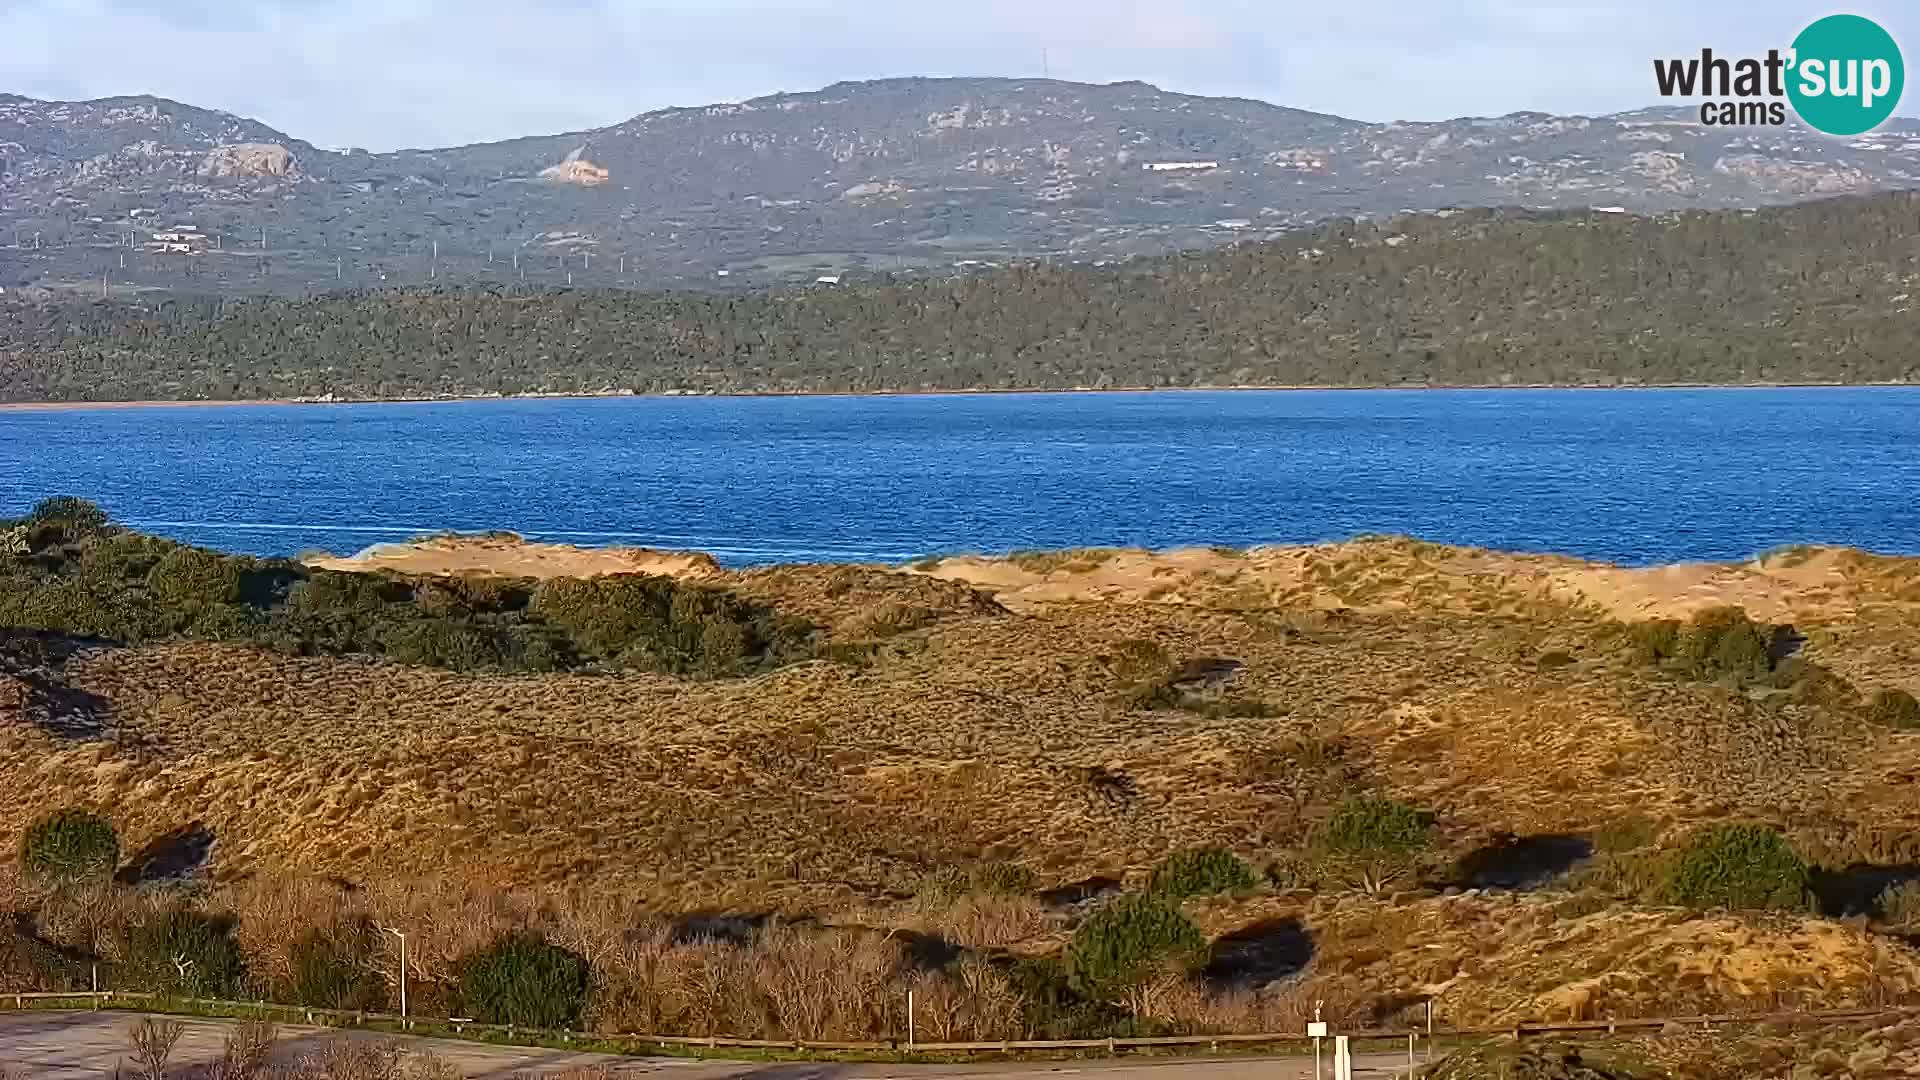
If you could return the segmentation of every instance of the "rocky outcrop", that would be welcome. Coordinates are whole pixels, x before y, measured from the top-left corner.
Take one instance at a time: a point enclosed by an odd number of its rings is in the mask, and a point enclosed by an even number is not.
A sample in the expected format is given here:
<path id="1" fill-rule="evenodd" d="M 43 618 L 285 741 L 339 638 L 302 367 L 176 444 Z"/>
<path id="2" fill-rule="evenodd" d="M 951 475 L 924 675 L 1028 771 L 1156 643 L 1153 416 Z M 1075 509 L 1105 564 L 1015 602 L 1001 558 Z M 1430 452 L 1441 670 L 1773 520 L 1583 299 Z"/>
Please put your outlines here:
<path id="1" fill-rule="evenodd" d="M 199 176 L 210 178 L 285 178 L 297 175 L 297 160 L 286 146 L 275 143 L 236 143 L 217 147 L 208 153 L 197 170 Z"/>
<path id="2" fill-rule="evenodd" d="M 870 181 L 851 185 L 840 194 L 839 199 L 846 201 L 863 201 L 881 198 L 898 197 L 906 193 L 906 188 L 896 180 Z"/>
<path id="3" fill-rule="evenodd" d="M 1871 190 L 1875 185 L 1874 179 L 1862 170 L 1848 166 L 1810 161 L 1788 161 L 1757 154 L 1740 154 L 1721 157 L 1713 164 L 1714 171 L 1722 175 L 1746 179 L 1773 193 L 1792 195 L 1827 195 Z"/>
<path id="4" fill-rule="evenodd" d="M 560 162 L 541 171 L 540 177 L 551 182 L 587 186 L 600 186 L 610 181 L 610 171 L 583 157 L 586 147 L 580 147 L 571 152 Z"/>

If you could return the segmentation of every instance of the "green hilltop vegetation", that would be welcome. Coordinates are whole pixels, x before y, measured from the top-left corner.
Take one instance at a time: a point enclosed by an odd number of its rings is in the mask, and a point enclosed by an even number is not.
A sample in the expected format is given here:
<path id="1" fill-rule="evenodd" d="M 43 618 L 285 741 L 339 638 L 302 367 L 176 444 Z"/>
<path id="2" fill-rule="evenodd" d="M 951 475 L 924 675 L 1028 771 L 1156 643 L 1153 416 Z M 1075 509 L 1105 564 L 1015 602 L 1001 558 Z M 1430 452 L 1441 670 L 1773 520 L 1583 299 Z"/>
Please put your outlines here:
<path id="1" fill-rule="evenodd" d="M 1750 211 L 1693 212 L 1650 218 L 1613 213 L 1476 210 L 1367 222 L 1339 219 L 1285 241 L 1097 266 L 1024 265 L 981 274 L 750 294 L 465 289 L 350 292 L 299 298 L 181 298 L 139 303 L 75 301 L 0 306 L 0 401 L 420 397 L 569 392 L 837 392 L 1118 387 L 1858 382 L 1920 379 L 1920 320 L 1914 319 L 1920 196 L 1903 193 Z"/>
<path id="2" fill-rule="evenodd" d="M 303 655 L 371 655 L 402 663 L 451 669 L 512 671 L 637 670 L 701 677 L 748 674 L 807 656 L 812 627 L 744 600 L 727 590 L 638 573 L 585 579 L 431 578 L 316 570 L 292 560 L 229 555 L 123 529 L 95 505 L 69 496 L 45 499 L 21 520 L 0 520 L 0 626 L 133 644 L 171 640 L 227 641 Z"/>

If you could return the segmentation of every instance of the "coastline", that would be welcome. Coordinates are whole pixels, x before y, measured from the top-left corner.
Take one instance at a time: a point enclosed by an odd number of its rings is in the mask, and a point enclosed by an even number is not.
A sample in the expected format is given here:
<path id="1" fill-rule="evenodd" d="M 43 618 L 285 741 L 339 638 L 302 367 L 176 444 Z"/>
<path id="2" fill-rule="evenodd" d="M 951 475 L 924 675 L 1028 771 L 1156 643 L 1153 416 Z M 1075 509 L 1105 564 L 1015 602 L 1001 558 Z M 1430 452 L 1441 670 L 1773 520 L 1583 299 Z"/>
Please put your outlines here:
<path id="1" fill-rule="evenodd" d="M 0 402 L 0 412 L 156 409 L 200 407 L 317 406 L 384 404 L 459 404 L 500 401 L 720 398 L 863 398 L 1019 395 L 1337 391 L 1414 391 L 1665 390 L 1694 389 L 1715 390 L 1894 388 L 1920 386 L 1913 382 L 1806 382 L 1722 383 L 1686 382 L 1633 383 L 1421 384 L 1240 384 L 1155 387 L 975 388 L 853 391 L 772 390 L 758 391 L 570 392 L 421 397 L 345 398 L 213 399 L 102 401 Z"/>

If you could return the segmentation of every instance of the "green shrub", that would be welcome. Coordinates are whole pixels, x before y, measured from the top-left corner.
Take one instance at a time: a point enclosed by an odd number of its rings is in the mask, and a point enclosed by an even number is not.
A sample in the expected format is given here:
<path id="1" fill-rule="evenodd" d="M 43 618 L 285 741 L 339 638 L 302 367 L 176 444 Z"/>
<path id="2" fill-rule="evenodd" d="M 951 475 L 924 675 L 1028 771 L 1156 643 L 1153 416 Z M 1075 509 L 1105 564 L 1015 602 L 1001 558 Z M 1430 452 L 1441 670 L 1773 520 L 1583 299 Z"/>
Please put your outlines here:
<path id="1" fill-rule="evenodd" d="M 377 575 L 317 570 L 290 589 L 284 615 L 300 652 L 328 655 L 380 652 L 381 632 L 392 617 L 388 604 L 402 602 L 411 596 L 406 586 Z"/>
<path id="2" fill-rule="evenodd" d="M 400 663 L 443 668 L 456 671 L 470 671 L 499 666 L 502 656 L 493 636 L 479 628 L 442 618 L 417 617 L 392 623 L 383 637 L 384 651 L 388 657 Z"/>
<path id="3" fill-rule="evenodd" d="M 207 606 L 235 603 L 239 600 L 244 561 L 203 549 L 182 546 L 174 549 L 160 558 L 147 575 L 147 583 L 155 599 L 170 606 L 194 609 Z"/>
<path id="4" fill-rule="evenodd" d="M 797 624 L 780 621 L 725 589 L 681 583 L 661 575 L 621 574 L 585 579 L 549 579 L 534 591 L 532 610 L 539 618 L 565 632 L 580 656 L 621 667 L 678 674 L 723 675 L 740 673 L 762 659 L 774 659 L 797 649 L 805 634 Z"/>
<path id="5" fill-rule="evenodd" d="M 386 982 L 372 967 L 378 948 L 374 927 L 361 923 L 315 929 L 294 943 L 290 951 L 293 980 L 293 1000 L 300 1004 L 347 1010 L 379 1010 L 387 1004 Z"/>
<path id="6" fill-rule="evenodd" d="M 34 821 L 23 834 L 20 847 L 21 867 L 29 878 L 47 884 L 66 884 L 106 878 L 112 874 L 118 863 L 119 841 L 113 825 L 105 818 L 85 810 L 69 808 L 53 812 Z"/>
<path id="7" fill-rule="evenodd" d="M 1774 669 L 1774 648 L 1779 629 L 1754 622 L 1739 606 L 1723 606 L 1702 609 L 1686 622 L 1659 620 L 1631 625 L 1628 633 L 1640 662 L 1667 667 L 1691 678 L 1706 680 L 1724 678 L 1753 679 L 1765 676 Z"/>
<path id="8" fill-rule="evenodd" d="M 1250 889 L 1258 883 L 1251 867 L 1227 848 L 1215 846 L 1178 851 L 1169 856 L 1156 867 L 1150 879 L 1149 891 L 1175 901 L 1193 896 L 1207 896 Z"/>
<path id="9" fill-rule="evenodd" d="M 1345 800 L 1319 830 L 1317 845 L 1323 852 L 1335 854 L 1408 854 L 1424 850 L 1429 845 L 1431 824 L 1427 816 L 1410 805 L 1388 798 L 1361 796 Z"/>
<path id="10" fill-rule="evenodd" d="M 717 587 L 685 584 L 666 577 L 627 574 L 581 581 L 484 577 L 424 578 L 308 569 L 290 561 L 231 556 L 106 527 L 99 509 L 60 500 L 46 502 L 8 543 L 7 552 L 24 558 L 0 559 L 0 625 L 137 643 L 174 637 L 245 642 L 306 655 L 376 655 L 404 663 L 458 670 L 563 670 L 589 663 L 695 676 L 735 676 L 810 655 L 813 628 Z M 66 534 L 94 529 L 78 543 Z"/>
<path id="11" fill-rule="evenodd" d="M 1165 968 L 1193 968 L 1203 960 L 1209 943 L 1197 927 L 1166 900 L 1153 894 L 1124 896 L 1098 909 L 1077 928 L 1066 949 L 1065 962 L 1070 983 L 1077 993 L 1094 1000 L 1107 1000 Z"/>
<path id="12" fill-rule="evenodd" d="M 25 521 L 30 526 L 55 527 L 66 541 L 75 541 L 107 532 L 111 525 L 110 518 L 100 507 L 88 501 L 70 496 L 58 496 L 44 499 L 35 505 Z"/>
<path id="13" fill-rule="evenodd" d="M 1311 846 L 1315 867 L 1336 881 L 1375 893 L 1394 881 L 1417 871 L 1431 840 L 1431 823 L 1428 815 L 1404 803 L 1389 798 L 1358 796 L 1345 800 L 1315 832 Z"/>
<path id="14" fill-rule="evenodd" d="M 970 877 L 971 888 L 977 893 L 1008 896 L 1029 895 L 1035 891 L 1037 883 L 1033 872 L 1021 864 L 1009 862 L 989 862 L 975 867 Z"/>
<path id="15" fill-rule="evenodd" d="M 212 916 L 183 907 L 167 907 L 153 912 L 123 928 L 120 962 L 122 987 L 185 997 L 233 998 L 239 993 L 244 974 L 244 962 L 239 944 L 232 935 L 233 923 L 229 918 Z"/>
<path id="16" fill-rule="evenodd" d="M 1063 960 L 1056 955 L 1021 957 L 1005 969 L 1009 985 L 1020 1004 L 1023 1029 L 1029 1039 L 1075 1039 L 1135 1035 L 1136 1019 L 1110 1002 L 1088 999 L 1077 992 Z"/>
<path id="17" fill-rule="evenodd" d="M 517 932 L 462 958 L 456 967 L 458 1002 L 466 1014 L 485 1022 L 551 1029 L 571 1028 L 579 1018 L 587 989 L 588 971 L 585 961 L 570 951 L 551 944 L 537 933 Z"/>
<path id="18" fill-rule="evenodd" d="M 1668 872 L 1662 897 L 1669 903 L 1698 908 L 1763 909 L 1797 909 L 1805 906 L 1810 874 L 1808 866 L 1778 831 L 1756 823 L 1712 826 L 1694 835 L 1679 851 Z"/>
<path id="19" fill-rule="evenodd" d="M 1920 701 L 1908 691 L 1898 688 L 1881 688 L 1873 693 L 1868 700 L 1868 715 L 1874 723 L 1898 730 L 1920 729 Z"/>

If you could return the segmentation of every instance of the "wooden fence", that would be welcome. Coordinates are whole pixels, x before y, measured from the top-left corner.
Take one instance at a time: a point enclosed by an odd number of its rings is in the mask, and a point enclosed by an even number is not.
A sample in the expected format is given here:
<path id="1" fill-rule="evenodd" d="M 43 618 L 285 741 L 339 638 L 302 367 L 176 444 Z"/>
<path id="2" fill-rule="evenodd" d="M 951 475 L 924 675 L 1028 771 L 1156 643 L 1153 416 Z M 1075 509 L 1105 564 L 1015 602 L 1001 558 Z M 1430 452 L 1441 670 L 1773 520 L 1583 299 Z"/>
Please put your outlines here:
<path id="1" fill-rule="evenodd" d="M 250 1001 L 170 997 L 148 992 L 77 992 L 0 994 L 0 1009 L 132 1009 L 215 1013 L 225 1017 L 271 1019 L 317 1026 L 352 1027 L 375 1025 L 411 1030 L 416 1027 L 540 1043 L 605 1043 L 632 1047 L 761 1049 L 829 1053 L 907 1053 L 954 1054 L 1077 1051 L 1115 1055 L 1124 1050 L 1158 1048 L 1309 1047 L 1313 1038 L 1300 1032 L 1048 1040 L 1017 1040 L 953 1042 L 779 1040 L 642 1034 L 605 1034 L 479 1023 L 457 1018 L 432 1018 Z M 1489 1027 L 1432 1029 L 1413 1027 L 1368 1029 L 1336 1032 L 1357 1041 L 1449 1040 L 1501 1036 L 1583 1035 L 1658 1032 L 1674 1027 L 1695 1031 L 1725 1026 L 1764 1024 L 1842 1024 L 1920 1016 L 1920 1005 L 1815 1011 L 1706 1015 L 1570 1022 L 1523 1022 Z"/>

